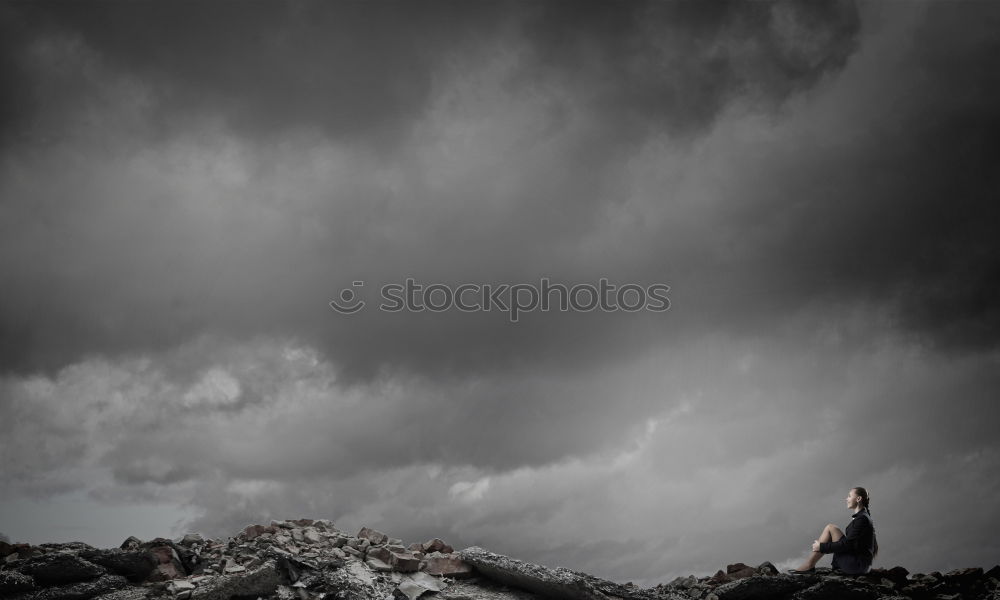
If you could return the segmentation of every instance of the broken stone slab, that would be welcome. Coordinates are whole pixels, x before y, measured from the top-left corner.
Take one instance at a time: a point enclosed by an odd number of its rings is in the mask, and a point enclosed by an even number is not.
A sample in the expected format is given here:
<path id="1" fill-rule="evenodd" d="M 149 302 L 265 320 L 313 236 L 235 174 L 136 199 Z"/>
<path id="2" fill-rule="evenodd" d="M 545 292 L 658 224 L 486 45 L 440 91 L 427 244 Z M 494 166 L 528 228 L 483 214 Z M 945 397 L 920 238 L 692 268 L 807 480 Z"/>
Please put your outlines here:
<path id="1" fill-rule="evenodd" d="M 390 572 L 393 570 L 390 564 L 372 556 L 368 556 L 365 560 L 365 564 L 369 566 L 373 571 L 380 572 Z"/>
<path id="2" fill-rule="evenodd" d="M 547 598 L 566 600 L 608 600 L 664 598 L 649 590 L 643 590 L 615 583 L 561 567 L 553 568 L 525 562 L 494 553 L 479 547 L 470 547 L 458 553 L 459 558 L 472 565 L 479 574 L 502 584 L 523 589 Z"/>
<path id="3" fill-rule="evenodd" d="M 385 547 L 371 547 L 366 554 L 366 558 L 376 559 L 384 563 L 389 564 L 391 559 L 391 551 Z"/>
<path id="4" fill-rule="evenodd" d="M 390 552 L 390 559 L 389 563 L 394 570 L 404 573 L 418 572 L 420 565 L 420 560 L 412 555 L 406 553 Z"/>
<path id="5" fill-rule="evenodd" d="M 516 588 L 512 588 L 484 578 L 478 578 L 453 582 L 445 590 L 429 596 L 425 596 L 424 600 L 545 600 L 545 598 L 533 593 Z"/>
<path id="6" fill-rule="evenodd" d="M 472 565 L 454 556 L 435 556 L 426 558 L 422 562 L 422 570 L 431 575 L 447 577 L 458 579 L 472 577 L 474 573 Z"/>
<path id="7" fill-rule="evenodd" d="M 397 580 L 397 585 L 396 590 L 406 596 L 407 600 L 415 600 L 422 595 L 428 592 L 435 593 L 440 592 L 448 586 L 441 580 L 427 574 L 418 572 L 410 574 L 400 574 L 394 579 Z"/>

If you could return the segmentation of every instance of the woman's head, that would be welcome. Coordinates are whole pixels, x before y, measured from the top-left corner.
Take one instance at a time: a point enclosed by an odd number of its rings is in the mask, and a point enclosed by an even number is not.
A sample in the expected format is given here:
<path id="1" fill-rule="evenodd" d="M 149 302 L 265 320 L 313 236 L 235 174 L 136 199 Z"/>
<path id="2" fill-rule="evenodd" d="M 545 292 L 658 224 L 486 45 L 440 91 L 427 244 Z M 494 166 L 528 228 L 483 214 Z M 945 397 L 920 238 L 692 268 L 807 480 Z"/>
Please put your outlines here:
<path id="1" fill-rule="evenodd" d="M 849 500 L 853 498 L 857 505 L 864 509 L 869 510 L 870 498 L 868 492 L 862 487 L 852 487 L 848 497 Z"/>

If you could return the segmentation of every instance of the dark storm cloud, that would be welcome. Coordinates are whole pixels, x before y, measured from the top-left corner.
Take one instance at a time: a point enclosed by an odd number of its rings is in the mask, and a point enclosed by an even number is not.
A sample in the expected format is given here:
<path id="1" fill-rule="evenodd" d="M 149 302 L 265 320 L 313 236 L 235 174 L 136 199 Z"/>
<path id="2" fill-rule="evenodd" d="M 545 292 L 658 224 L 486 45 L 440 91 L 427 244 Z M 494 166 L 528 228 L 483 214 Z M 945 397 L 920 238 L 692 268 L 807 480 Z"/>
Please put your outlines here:
<path id="1" fill-rule="evenodd" d="M 35 102 L 7 157 L 6 222 L 20 233 L 7 238 L 5 275 L 19 293 L 5 299 L 1 319 L 3 365 L 16 371 L 57 368 L 89 353 L 117 354 L 170 348 L 198 334 L 213 333 L 244 339 L 256 334 L 297 336 L 318 344 L 344 365 L 343 380 L 373 377 L 382 366 L 442 373 L 510 367 L 526 346 L 558 365 L 604 359 L 596 345 L 649 331 L 640 320 L 558 318 L 517 329 L 494 315 L 370 316 L 337 320 L 324 303 L 352 279 L 400 281 L 409 275 L 445 281 L 512 282 L 551 274 L 569 284 L 613 274 L 582 267 L 572 248 L 604 225 L 604 209 L 629 193 L 623 166 L 648 137 L 663 134 L 689 137 L 704 129 L 735 98 L 767 111 L 843 65 L 855 46 L 858 17 L 851 4 L 727 4 L 706 8 L 676 4 L 498 4 L 495 9 L 450 2 L 400 6 L 349 4 L 186 4 L 104 3 L 93 6 L 58 4 L 18 5 L 7 21 L 21 43 L 10 59 L 32 78 L 22 83 Z M 481 136 L 465 138 L 476 150 L 422 166 L 426 152 L 455 142 L 419 128 L 436 112 L 438 129 L 486 123 Z M 309 164 L 337 143 L 352 143 L 351 171 L 338 172 L 336 180 L 309 171 Z M 654 283 L 672 274 L 647 258 L 633 265 L 602 261 L 607 270 Z M 219 179 L 230 137 L 236 166 L 248 171 L 241 188 Z M 39 177 L 56 164 L 63 175 L 56 183 Z M 465 175 L 439 183 L 443 168 Z M 641 338 L 621 355 L 642 350 Z M 370 141 L 381 153 L 365 154 Z M 692 248 L 671 248 L 680 257 Z"/>
<path id="2" fill-rule="evenodd" d="M 247 136 L 268 135 L 299 128 L 360 141 L 363 136 L 391 135 L 421 109 L 430 89 L 434 64 L 480 36 L 483 30 L 496 25 L 503 15 L 493 12 L 490 5 L 444 2 L 392 4 L 294 2 L 207 3 L 103 2 L 88 6 L 66 2 L 22 5 L 19 17 L 37 35 L 76 38 L 95 52 L 108 68 L 134 76 L 151 86 L 157 96 L 158 110 L 151 115 L 151 133 L 169 137 L 172 128 L 188 126 L 184 115 L 208 111 L 221 113 L 234 129 Z M 51 109 L 65 108 L 58 98 L 39 99 Z"/>
<path id="3" fill-rule="evenodd" d="M 526 70 L 513 79 L 518 86 L 532 87 L 551 77 L 573 86 L 573 92 L 593 103 L 597 117 L 611 118 L 627 137 L 640 135 L 636 128 L 659 122 L 676 130 L 695 131 L 705 126 L 732 97 L 748 93 L 779 100 L 790 92 L 810 85 L 828 69 L 840 67 L 854 48 L 859 23 L 855 7 L 849 2 L 754 4 L 731 2 L 704 4 L 638 2 L 472 3 L 436 1 L 416 3 L 249 2 L 242 5 L 134 2 L 104 2 L 89 6 L 65 2 L 24 5 L 8 8 L 9 58 L 14 63 L 27 35 L 77 36 L 113 69 L 125 71 L 152 85 L 159 96 L 158 126 L 166 130 L 190 111 L 220 111 L 239 132 L 249 135 L 304 128 L 358 141 L 389 135 L 423 110 L 435 74 L 462 53 L 480 52 L 493 35 L 512 36 L 528 53 Z M 59 99 L 34 96 L 39 108 Z"/>

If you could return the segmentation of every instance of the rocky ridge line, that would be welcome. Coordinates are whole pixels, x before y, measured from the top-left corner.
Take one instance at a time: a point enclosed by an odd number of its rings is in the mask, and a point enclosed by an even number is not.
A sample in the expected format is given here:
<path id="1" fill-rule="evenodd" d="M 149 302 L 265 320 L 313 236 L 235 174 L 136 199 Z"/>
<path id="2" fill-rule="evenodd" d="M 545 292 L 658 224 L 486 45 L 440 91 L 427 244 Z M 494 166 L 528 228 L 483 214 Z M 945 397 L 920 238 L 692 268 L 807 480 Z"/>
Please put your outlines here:
<path id="1" fill-rule="evenodd" d="M 226 541 L 207 539 L 196 533 L 174 540 L 159 538 L 145 542 L 131 536 L 117 549 L 98 549 L 79 542 L 37 545 L 0 543 L 0 598 L 18 600 L 414 600 L 418 598 L 448 600 L 736 600 L 770 599 L 793 600 L 1000 600 L 1000 567 L 956 569 L 947 573 L 911 574 L 902 567 L 875 569 L 863 576 L 849 576 L 822 569 L 811 575 L 782 574 L 768 561 L 754 568 L 737 562 L 709 577 L 684 576 L 651 588 L 615 583 L 572 570 L 532 564 L 474 547 L 457 552 L 440 538 L 404 546 L 401 540 L 364 526 L 355 536 L 339 530 L 328 520 L 297 519 L 250 526 Z"/>

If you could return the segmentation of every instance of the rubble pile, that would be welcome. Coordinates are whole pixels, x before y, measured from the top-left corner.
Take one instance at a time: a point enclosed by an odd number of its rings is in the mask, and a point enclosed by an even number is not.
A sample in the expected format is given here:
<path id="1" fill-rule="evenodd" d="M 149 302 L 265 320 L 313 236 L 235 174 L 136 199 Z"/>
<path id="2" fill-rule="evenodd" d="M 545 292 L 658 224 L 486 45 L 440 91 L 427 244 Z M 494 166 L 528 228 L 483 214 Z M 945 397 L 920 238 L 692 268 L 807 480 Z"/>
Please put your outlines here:
<path id="1" fill-rule="evenodd" d="M 192 533 L 175 540 L 158 538 L 146 542 L 130 536 L 119 548 L 99 549 L 78 542 L 31 545 L 0 542 L 0 598 L 18 600 L 414 600 L 418 598 L 446 600 L 750 600 L 755 599 L 820 600 L 829 599 L 892 600 L 1000 600 L 1000 567 L 959 569 L 946 573 L 910 574 L 903 568 L 875 569 L 863 576 L 849 576 L 821 568 L 811 575 L 782 574 L 768 561 L 756 567 L 735 563 L 709 577 L 680 577 L 652 588 L 615 583 L 575 571 L 532 564 L 474 547 L 457 552 L 440 538 L 408 544 L 365 526 L 354 536 L 338 529 L 328 520 L 296 519 L 249 526 L 228 540 L 214 540 Z"/>

